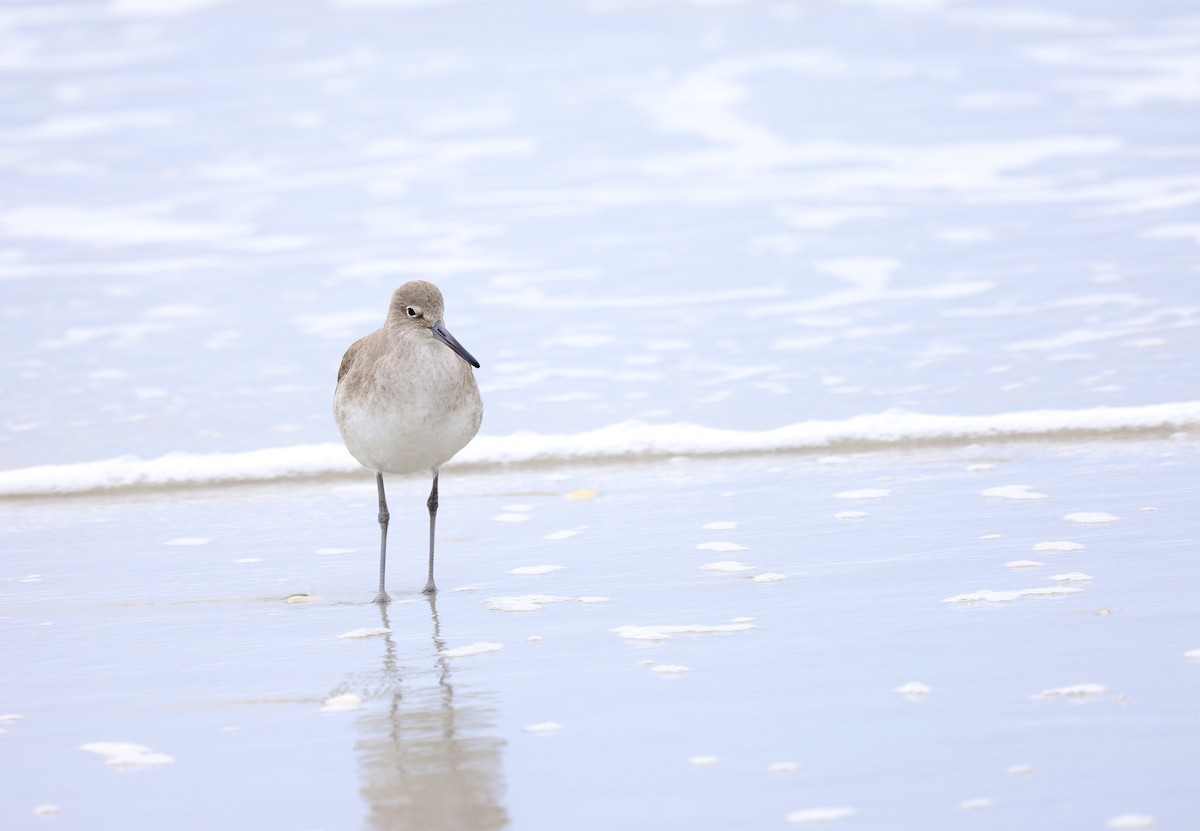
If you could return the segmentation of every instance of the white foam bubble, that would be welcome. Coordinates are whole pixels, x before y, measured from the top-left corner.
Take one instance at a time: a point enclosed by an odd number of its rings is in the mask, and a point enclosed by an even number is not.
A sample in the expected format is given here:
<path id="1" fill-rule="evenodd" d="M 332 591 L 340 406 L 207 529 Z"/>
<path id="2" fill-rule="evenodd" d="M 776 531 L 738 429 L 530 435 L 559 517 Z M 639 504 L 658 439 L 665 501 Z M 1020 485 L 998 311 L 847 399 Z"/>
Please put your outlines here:
<path id="1" fill-rule="evenodd" d="M 689 758 L 689 763 L 697 767 L 711 767 L 717 765 L 719 761 L 719 757 L 712 755 L 697 755 Z"/>
<path id="2" fill-rule="evenodd" d="M 43 804 L 35 807 L 33 810 L 34 815 L 40 817 L 51 817 L 59 814 L 62 810 L 60 806 L 52 804 Z"/>
<path id="3" fill-rule="evenodd" d="M 502 650 L 503 646 L 500 644 L 485 642 L 477 642 L 477 643 L 465 646 L 449 649 L 443 649 L 438 654 L 443 657 L 452 658 L 466 657 L 494 652 Z"/>
<path id="4" fill-rule="evenodd" d="M 788 822 L 799 824 L 829 823 L 854 816 L 858 813 L 854 808 L 846 807 L 819 807 L 789 812 L 786 818 Z"/>
<path id="5" fill-rule="evenodd" d="M 322 703 L 321 712 L 330 713 L 346 712 L 355 710 L 361 707 L 363 700 L 360 696 L 352 693 L 347 693 L 329 697 Z"/>
<path id="6" fill-rule="evenodd" d="M 1033 547 L 1033 550 L 1039 552 L 1052 552 L 1059 553 L 1083 550 L 1084 546 L 1079 543 L 1067 541 L 1048 541 L 1036 543 Z"/>
<path id="7" fill-rule="evenodd" d="M 549 735 L 559 732 L 564 729 L 564 726 L 555 722 L 550 721 L 533 724 L 526 726 L 523 731 L 539 735 Z"/>
<path id="8" fill-rule="evenodd" d="M 713 521 L 700 526 L 702 530 L 735 530 L 738 526 L 737 522 L 728 521 Z"/>
<path id="9" fill-rule="evenodd" d="M 982 590 L 970 593 L 961 594 L 946 598 L 941 602 L 965 605 L 979 603 L 1006 603 L 1025 597 L 1058 597 L 1081 593 L 1082 589 L 1063 586 L 1041 587 L 1021 590 L 1003 591 Z"/>
<path id="10" fill-rule="evenodd" d="M 567 539 L 577 535 L 580 531 L 568 529 L 551 533 L 542 537 L 543 540 L 547 540 L 554 541 Z"/>
<path id="11" fill-rule="evenodd" d="M 492 520 L 497 522 L 514 523 L 518 523 L 527 521 L 531 518 L 528 514 L 508 512 L 493 516 Z"/>
<path id="12" fill-rule="evenodd" d="M 1018 560 L 1005 563 L 1005 567 L 1016 570 L 1030 569 L 1042 567 L 1044 564 L 1040 562 L 1031 560 Z"/>
<path id="13" fill-rule="evenodd" d="M 835 514 L 833 518 L 842 520 L 853 519 L 857 519 L 867 517 L 868 513 L 861 511 L 842 511 Z"/>
<path id="14" fill-rule="evenodd" d="M 1010 775 L 1027 775 L 1032 773 L 1034 769 L 1033 765 L 1026 763 L 1019 763 L 1008 767 L 1005 772 Z"/>
<path id="15" fill-rule="evenodd" d="M 986 416 L 943 416 L 897 411 L 859 416 L 843 420 L 802 422 L 771 430 L 755 431 L 724 430 L 688 424 L 649 424 L 632 420 L 585 433 L 552 435 L 520 432 L 509 436 L 479 436 L 450 463 L 455 466 L 501 466 L 519 463 L 797 451 L 843 445 L 859 448 L 874 446 L 908 446 L 925 441 L 974 443 L 1044 436 L 1090 436 L 1096 433 L 1180 430 L 1200 426 L 1199 401 L 1134 407 L 1103 407 L 1075 410 L 1026 411 Z M 174 453 L 148 460 L 126 457 L 77 464 L 53 465 L 0 471 L 0 496 L 84 492 L 125 487 L 196 486 L 229 482 L 264 481 L 361 472 L 362 468 L 339 442 L 230 453 L 204 454 Z"/>
<path id="16" fill-rule="evenodd" d="M 1192 662 L 1200 662 L 1200 649 L 1193 649 L 1185 653 L 1185 659 Z"/>
<path id="17" fill-rule="evenodd" d="M 513 612 L 538 611 L 548 604 L 571 601 L 571 597 L 534 594 L 529 595 L 488 598 L 484 603 L 490 610 Z"/>
<path id="18" fill-rule="evenodd" d="M 0 723 L 9 724 L 15 723 L 25 718 L 24 714 L 10 713 L 5 714 L 0 714 Z"/>
<path id="19" fill-rule="evenodd" d="M 1009 499 L 1014 500 L 1037 500 L 1047 498 L 1046 494 L 1033 491 L 1029 485 L 1009 485 L 989 488 L 982 492 L 984 496 L 988 497 Z"/>
<path id="20" fill-rule="evenodd" d="M 166 545 L 177 546 L 202 546 L 210 543 L 211 539 L 200 537 L 180 537 L 165 542 Z"/>
<path id="21" fill-rule="evenodd" d="M 959 809 L 965 811 L 978 811 L 990 808 L 993 804 L 993 800 L 989 798 L 979 797 L 961 801 L 958 805 Z"/>
<path id="22" fill-rule="evenodd" d="M 264 561 L 260 558 L 247 557 L 249 558 L 240 558 L 233 561 L 234 564 L 256 564 Z"/>
<path id="23" fill-rule="evenodd" d="M 1085 524 L 1104 524 L 1119 521 L 1119 517 L 1103 512 L 1076 512 L 1065 515 L 1063 518 L 1068 521 Z"/>
<path id="24" fill-rule="evenodd" d="M 699 566 L 700 569 L 730 573 L 738 573 L 752 570 L 752 567 L 736 561 L 718 561 Z"/>
<path id="25" fill-rule="evenodd" d="M 695 550 L 719 552 L 735 552 L 748 550 L 745 546 L 737 543 L 726 541 L 715 541 L 698 544 Z"/>
<path id="26" fill-rule="evenodd" d="M 1095 683 L 1080 684 L 1049 689 L 1030 697 L 1033 701 L 1051 700 L 1086 701 L 1096 698 L 1108 691 L 1106 686 Z"/>
<path id="27" fill-rule="evenodd" d="M 756 626 L 748 620 L 740 620 L 729 624 L 713 625 L 697 625 L 620 626 L 612 631 L 620 637 L 630 640 L 646 640 L 650 641 L 665 640 L 677 634 L 696 634 L 741 632 L 753 630 Z"/>
<path id="28" fill-rule="evenodd" d="M 1074 583 L 1092 581 L 1092 577 L 1084 573 L 1076 571 L 1057 575 L 1051 575 L 1048 579 L 1063 583 Z"/>
<path id="29" fill-rule="evenodd" d="M 768 572 L 757 575 L 751 579 L 758 583 L 767 583 L 783 581 L 787 579 L 787 575 L 771 572 Z"/>
<path id="30" fill-rule="evenodd" d="M 912 700 L 918 700 L 928 696 L 933 692 L 932 688 L 922 682 L 912 681 L 897 687 L 892 690 Z"/>
<path id="31" fill-rule="evenodd" d="M 676 676 L 686 674 L 689 670 L 688 666 L 667 664 L 655 665 L 650 667 L 650 671 L 656 673 L 666 676 Z"/>
<path id="32" fill-rule="evenodd" d="M 392 631 L 388 628 L 359 628 L 346 632 L 339 636 L 340 639 L 362 639 L 386 635 Z"/>
<path id="33" fill-rule="evenodd" d="M 599 604 L 611 602 L 611 597 L 601 596 L 586 596 L 577 598 L 577 602 L 584 604 Z"/>
<path id="34" fill-rule="evenodd" d="M 1140 814 L 1126 813 L 1111 818 L 1108 822 L 1108 826 L 1116 831 L 1143 831 L 1156 827 L 1157 823 L 1153 816 Z"/>
<path id="35" fill-rule="evenodd" d="M 889 489 L 871 488 L 842 491 L 834 494 L 834 498 L 849 500 L 855 500 L 878 499 L 888 497 L 891 493 Z"/>
<path id="36" fill-rule="evenodd" d="M 169 765 L 174 763 L 174 759 L 163 753 L 153 751 L 149 748 L 139 744 L 115 742 L 96 742 L 81 745 L 80 749 L 104 757 L 107 765 L 118 768 L 128 769 Z"/>
<path id="37" fill-rule="evenodd" d="M 783 775 L 793 773 L 799 769 L 798 763 L 789 761 L 771 763 L 767 769 L 768 773 Z"/>
<path id="38" fill-rule="evenodd" d="M 521 575 L 543 575 L 566 569 L 566 567 L 561 565 L 547 564 L 519 567 L 510 570 L 512 574 Z"/>

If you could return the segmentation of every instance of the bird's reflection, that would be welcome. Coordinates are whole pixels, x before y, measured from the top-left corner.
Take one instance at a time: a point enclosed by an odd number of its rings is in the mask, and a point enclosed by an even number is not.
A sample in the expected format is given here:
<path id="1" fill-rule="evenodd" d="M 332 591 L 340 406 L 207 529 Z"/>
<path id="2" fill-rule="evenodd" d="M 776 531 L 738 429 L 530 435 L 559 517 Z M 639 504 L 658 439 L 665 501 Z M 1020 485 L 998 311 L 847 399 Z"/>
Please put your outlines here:
<path id="1" fill-rule="evenodd" d="M 444 648 L 435 596 L 427 597 L 432 644 L 422 639 L 403 640 L 391 632 L 384 637 L 382 670 L 343 687 L 359 687 L 365 701 L 387 701 L 386 709 L 366 704 L 367 713 L 357 723 L 363 735 L 356 745 L 361 781 L 361 792 L 369 807 L 368 826 L 393 831 L 400 829 L 489 831 L 506 827 L 510 822 L 501 802 L 503 786 L 501 770 L 504 741 L 494 736 L 493 713 L 480 694 L 454 690 L 451 661 L 440 654 Z M 379 605 L 383 629 L 392 629 L 388 607 Z M 421 605 L 404 605 L 393 609 L 391 614 L 419 611 Z"/>

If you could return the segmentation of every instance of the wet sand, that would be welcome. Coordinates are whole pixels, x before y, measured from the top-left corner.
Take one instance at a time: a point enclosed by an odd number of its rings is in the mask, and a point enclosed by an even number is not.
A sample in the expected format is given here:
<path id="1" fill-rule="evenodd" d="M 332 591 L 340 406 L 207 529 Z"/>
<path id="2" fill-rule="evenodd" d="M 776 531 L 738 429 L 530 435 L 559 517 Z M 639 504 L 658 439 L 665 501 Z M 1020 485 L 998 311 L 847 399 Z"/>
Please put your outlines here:
<path id="1" fill-rule="evenodd" d="M 7 549 L 0 574 L 3 688 L 0 694 L 0 828 L 758 829 L 822 821 L 858 829 L 1151 827 L 1188 828 L 1200 822 L 1192 781 L 1200 759 L 1200 665 L 1185 656 L 1200 647 L 1196 606 L 1195 440 L 1006 444 L 842 455 L 786 454 L 445 474 L 442 484 L 438 598 L 422 598 L 425 480 L 392 481 L 391 608 L 373 606 L 376 537 L 371 475 L 300 483 L 14 500 L 0 503 Z"/>

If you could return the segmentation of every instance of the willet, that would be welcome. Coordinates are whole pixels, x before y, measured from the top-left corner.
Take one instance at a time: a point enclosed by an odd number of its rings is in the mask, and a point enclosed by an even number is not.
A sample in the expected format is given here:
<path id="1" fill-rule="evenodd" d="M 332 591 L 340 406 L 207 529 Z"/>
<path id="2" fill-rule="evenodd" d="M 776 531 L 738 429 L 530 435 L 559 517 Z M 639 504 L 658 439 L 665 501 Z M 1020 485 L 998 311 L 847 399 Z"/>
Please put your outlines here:
<path id="1" fill-rule="evenodd" d="M 377 604 L 391 601 L 385 589 L 386 548 L 389 514 L 386 502 L 383 473 L 404 474 L 431 471 L 432 487 L 427 503 L 429 515 L 429 564 L 425 593 L 435 594 L 434 567 L 435 522 L 438 505 L 438 470 L 476 435 L 482 419 L 482 400 L 471 368 L 480 364 L 447 330 L 442 319 L 444 304 L 440 290 L 430 282 L 412 280 L 394 291 L 384 326 L 351 345 L 341 361 L 334 401 L 334 415 L 345 445 L 353 457 L 376 474 L 381 534 Z"/>

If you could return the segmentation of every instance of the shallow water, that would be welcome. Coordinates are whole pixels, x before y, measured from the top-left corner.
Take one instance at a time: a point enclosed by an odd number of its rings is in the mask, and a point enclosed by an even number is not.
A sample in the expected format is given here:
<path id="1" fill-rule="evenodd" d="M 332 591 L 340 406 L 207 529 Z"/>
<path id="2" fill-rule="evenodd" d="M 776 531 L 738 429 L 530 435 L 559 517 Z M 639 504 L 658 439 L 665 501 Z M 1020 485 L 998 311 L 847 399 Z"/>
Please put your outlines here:
<path id="1" fill-rule="evenodd" d="M 776 828 L 811 820 L 871 829 L 1196 826 L 1196 628 L 1197 278 L 1200 18 L 1188 2 L 1057 2 L 1024 8 L 965 1 L 480 3 L 116 0 L 110 3 L 9 3 L 0 10 L 0 766 L 0 827 L 133 828 Z M 485 432 L 443 476 L 437 605 L 422 598 L 425 481 L 392 481 L 392 608 L 374 608 L 374 484 L 338 449 L 330 396 L 343 349 L 380 323 L 393 287 L 418 277 L 442 286 L 448 327 L 481 362 Z"/>
<path id="2" fill-rule="evenodd" d="M 423 486 L 417 481 L 393 486 L 392 605 L 384 617 L 370 602 L 375 557 L 369 482 L 225 488 L 157 495 L 37 502 L 5 515 L 4 706 L 25 718 L 4 725 L 5 787 L 0 804 L 6 827 L 33 827 L 35 805 L 58 804 L 62 827 L 499 828 L 782 828 L 790 812 L 825 807 L 855 808 L 853 827 L 887 829 L 972 826 L 1098 828 L 1124 812 L 1155 816 L 1164 828 L 1190 827 L 1198 818 L 1190 784 L 1197 764 L 1195 630 L 1192 502 L 1196 444 L 1178 441 L 877 454 L 831 459 L 780 456 L 450 476 L 442 484 L 440 594 L 434 607 L 423 598 Z M 174 759 L 171 765 L 120 771 L 79 747 L 100 741 L 137 743 Z M 999 602 L 947 603 L 963 593 L 1059 587 L 1077 592 Z M 983 491 L 1020 482 L 1043 498 L 988 498 Z M 354 710 L 322 713 L 323 702 L 347 693 L 363 699 Z M 722 627 L 739 620 L 733 632 L 649 632 L 644 627 Z M 1045 691 L 1100 684 L 1096 694 L 1038 699 Z M 1063 518 L 1077 512 L 1108 513 L 1117 521 L 1083 525 Z M 531 611 L 495 611 L 505 597 L 533 601 Z M 750 567 L 736 575 L 701 568 L 731 559 Z M 438 654 L 479 644 L 502 647 L 457 658 Z M 1043 542 L 1075 542 L 1079 551 L 1034 552 Z M 532 576 L 513 572 L 537 564 L 564 568 Z M 563 498 L 584 487 L 598 492 L 590 501 Z M 913 681 L 930 688 L 925 695 L 896 692 Z M 1017 571 L 1004 565 L 1024 558 L 1044 565 Z M 1092 579 L 1068 584 L 1050 578 L 1072 572 Z M 959 803 L 990 799 L 967 817 Z M 284 603 L 295 592 L 315 596 L 306 603 Z M 716 554 L 714 541 L 742 549 Z"/>

